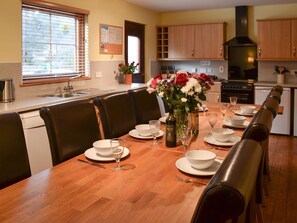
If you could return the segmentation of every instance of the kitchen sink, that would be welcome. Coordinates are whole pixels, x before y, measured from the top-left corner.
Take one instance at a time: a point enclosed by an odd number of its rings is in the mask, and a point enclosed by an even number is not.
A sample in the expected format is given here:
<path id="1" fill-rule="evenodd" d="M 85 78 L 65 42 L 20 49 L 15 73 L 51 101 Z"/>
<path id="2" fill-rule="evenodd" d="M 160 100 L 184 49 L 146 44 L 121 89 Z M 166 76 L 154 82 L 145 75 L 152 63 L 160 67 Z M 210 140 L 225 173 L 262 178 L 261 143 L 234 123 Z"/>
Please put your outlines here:
<path id="1" fill-rule="evenodd" d="M 63 92 L 63 93 L 47 94 L 41 96 L 44 97 L 53 97 L 66 98 L 79 96 L 87 94 L 88 93 L 82 92 L 74 92 L 68 93 Z"/>

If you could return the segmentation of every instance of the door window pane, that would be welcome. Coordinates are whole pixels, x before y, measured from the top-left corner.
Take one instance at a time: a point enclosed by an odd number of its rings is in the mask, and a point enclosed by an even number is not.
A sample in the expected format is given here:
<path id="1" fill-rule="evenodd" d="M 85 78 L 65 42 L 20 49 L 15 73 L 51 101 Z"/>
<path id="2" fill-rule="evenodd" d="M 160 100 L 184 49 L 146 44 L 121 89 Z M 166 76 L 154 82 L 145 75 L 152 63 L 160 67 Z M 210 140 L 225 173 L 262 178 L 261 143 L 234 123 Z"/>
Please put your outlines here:
<path id="1" fill-rule="evenodd" d="M 135 62 L 135 64 L 140 63 L 140 41 L 138 37 L 132 36 L 128 36 L 128 63 Z M 135 71 L 135 73 L 139 73 L 140 68 L 139 65 Z"/>

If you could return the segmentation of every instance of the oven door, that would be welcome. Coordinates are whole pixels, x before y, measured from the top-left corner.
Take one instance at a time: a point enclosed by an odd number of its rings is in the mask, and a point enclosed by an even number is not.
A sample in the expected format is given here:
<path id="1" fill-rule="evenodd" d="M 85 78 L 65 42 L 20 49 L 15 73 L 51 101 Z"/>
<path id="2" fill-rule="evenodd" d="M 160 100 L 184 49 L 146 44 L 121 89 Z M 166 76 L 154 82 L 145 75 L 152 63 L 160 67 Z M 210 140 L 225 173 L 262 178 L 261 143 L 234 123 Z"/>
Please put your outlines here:
<path id="1" fill-rule="evenodd" d="M 222 91 L 221 94 L 221 102 L 225 102 L 230 103 L 230 99 L 228 99 L 232 96 L 236 96 L 238 99 L 237 98 L 237 103 L 248 104 L 254 104 L 254 96 L 248 93 L 244 92 L 226 92 Z"/>

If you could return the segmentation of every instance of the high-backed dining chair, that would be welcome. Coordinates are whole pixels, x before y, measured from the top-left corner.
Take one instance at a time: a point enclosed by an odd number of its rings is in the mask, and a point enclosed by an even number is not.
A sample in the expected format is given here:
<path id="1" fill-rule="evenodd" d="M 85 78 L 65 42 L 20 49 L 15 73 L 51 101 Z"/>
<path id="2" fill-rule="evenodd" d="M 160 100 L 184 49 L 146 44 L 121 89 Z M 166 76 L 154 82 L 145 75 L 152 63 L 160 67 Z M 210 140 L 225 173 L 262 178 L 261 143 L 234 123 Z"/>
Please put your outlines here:
<path id="1" fill-rule="evenodd" d="M 263 222 L 262 211 L 260 207 L 265 201 L 265 194 L 268 194 L 268 180 L 270 179 L 269 166 L 269 155 L 268 151 L 269 147 L 269 137 L 272 124 L 274 117 L 273 112 L 269 109 L 261 108 L 256 114 L 253 118 L 250 123 L 245 130 L 242 136 L 242 139 L 252 139 L 260 143 L 263 153 L 262 158 L 261 165 L 259 169 L 257 181 L 256 195 L 258 207 L 257 209 L 259 213 L 262 217 L 259 222 Z"/>
<path id="2" fill-rule="evenodd" d="M 82 153 L 87 149 L 92 147 L 93 142 L 102 138 L 101 137 L 99 127 L 94 106 L 93 103 L 87 100 L 77 101 L 65 103 L 44 107 L 40 109 L 40 114 L 44 121 L 49 139 L 52 158 L 53 165 L 56 165 Z"/>
<path id="3" fill-rule="evenodd" d="M 257 175 L 262 155 L 262 150 L 260 144 L 253 140 L 241 140 L 233 146 L 219 169 L 213 177 L 208 185 L 204 190 L 200 198 L 191 222 L 198 223 L 224 223 L 228 220 L 234 222 L 256 222 L 255 201 L 255 191 Z"/>
<path id="4" fill-rule="evenodd" d="M 278 113 L 279 105 L 279 104 L 278 100 L 272 97 L 273 98 L 267 98 L 263 103 L 260 109 L 269 109 L 273 114 L 274 119 Z"/>
<path id="5" fill-rule="evenodd" d="M 24 134 L 22 124 L 20 117 L 18 113 L 13 112 L 11 113 L 0 114 L 0 189 L 1 189 L 19 181 L 28 177 L 31 176 L 30 166 Z"/>
<path id="6" fill-rule="evenodd" d="M 104 137 L 108 139 L 109 138 L 119 137 L 127 133 L 131 130 L 135 128 L 136 123 L 136 117 L 133 105 L 132 99 L 128 93 L 129 92 L 121 92 L 107 95 L 99 96 L 94 98 L 93 102 L 97 107 L 99 111 L 99 115 L 104 133 Z"/>
<path id="7" fill-rule="evenodd" d="M 283 92 L 283 87 L 280 85 L 275 85 L 272 89 L 272 91 L 277 91 L 282 94 Z"/>
<path id="8" fill-rule="evenodd" d="M 159 105 L 157 97 L 155 94 L 151 94 L 147 92 L 146 88 L 142 88 L 140 89 L 130 90 L 128 91 L 132 99 L 135 111 L 137 122 L 139 124 L 145 124 L 149 122 L 149 120 L 158 120 L 161 116 L 160 108 Z"/>

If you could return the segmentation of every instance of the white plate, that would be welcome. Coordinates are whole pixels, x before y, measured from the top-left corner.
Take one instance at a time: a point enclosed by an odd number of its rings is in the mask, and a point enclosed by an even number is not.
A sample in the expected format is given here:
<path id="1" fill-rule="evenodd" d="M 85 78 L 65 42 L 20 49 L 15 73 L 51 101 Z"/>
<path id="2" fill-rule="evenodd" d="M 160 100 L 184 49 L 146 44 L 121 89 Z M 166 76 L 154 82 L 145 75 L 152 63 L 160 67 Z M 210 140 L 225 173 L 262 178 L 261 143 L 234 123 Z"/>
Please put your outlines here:
<path id="1" fill-rule="evenodd" d="M 231 140 L 226 142 L 222 142 L 218 141 L 211 135 L 210 136 L 204 137 L 204 141 L 210 144 L 218 146 L 233 146 L 236 142 L 240 141 L 241 138 L 240 137 L 235 135 L 231 137 Z"/>
<path id="2" fill-rule="evenodd" d="M 254 113 L 242 113 L 242 111 L 240 110 L 234 110 L 234 113 L 238 115 L 247 116 L 252 116 L 256 114 L 258 112 L 256 111 L 252 112 Z"/>
<path id="3" fill-rule="evenodd" d="M 244 125 L 232 125 L 231 121 L 229 120 L 231 119 L 227 119 L 223 121 L 223 125 L 228 127 L 237 128 L 244 129 L 248 126 L 250 122 L 246 121 L 242 124 Z"/>
<path id="4" fill-rule="evenodd" d="M 92 160 L 101 161 L 113 161 L 116 159 L 112 156 L 102 156 L 96 152 L 96 151 L 93 147 L 89 149 L 87 149 L 84 153 L 84 155 L 88 158 Z M 123 152 L 122 158 L 123 158 L 129 155 L 129 149 L 125 147 L 124 150 L 124 154 Z"/>
<path id="5" fill-rule="evenodd" d="M 153 139 L 153 136 L 143 136 L 139 135 L 137 131 L 134 129 L 130 131 L 129 134 L 131 136 L 135 138 L 142 139 Z M 161 130 L 159 130 L 159 135 L 158 133 L 157 138 L 163 136 L 164 134 L 165 133 Z"/>
<path id="6" fill-rule="evenodd" d="M 196 169 L 191 166 L 186 157 L 181 157 L 183 158 L 178 159 L 175 164 L 178 169 L 186 173 L 199 176 L 209 176 L 214 175 L 221 165 L 222 161 L 223 160 L 220 160 L 216 159 L 213 165 L 206 169 L 201 169 L 203 170 Z"/>

